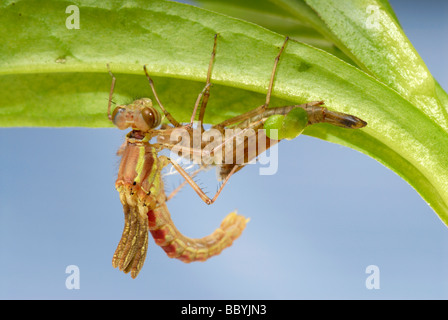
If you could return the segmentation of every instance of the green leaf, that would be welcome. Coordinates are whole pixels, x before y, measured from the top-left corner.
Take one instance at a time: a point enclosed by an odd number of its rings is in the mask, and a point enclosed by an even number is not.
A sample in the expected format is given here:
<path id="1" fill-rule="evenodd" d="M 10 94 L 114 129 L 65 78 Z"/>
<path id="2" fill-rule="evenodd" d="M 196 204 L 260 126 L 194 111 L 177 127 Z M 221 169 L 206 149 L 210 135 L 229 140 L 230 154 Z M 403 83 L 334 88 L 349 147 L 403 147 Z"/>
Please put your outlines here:
<path id="1" fill-rule="evenodd" d="M 332 36 L 344 44 L 339 47 L 355 61 L 358 65 L 395 90 L 430 117 L 439 125 L 447 131 L 448 123 L 446 110 L 442 105 L 435 94 L 435 82 L 429 71 L 401 28 L 386 1 L 355 0 L 343 2 L 335 0 L 324 1 L 314 0 L 305 0 L 319 15 L 319 16 L 331 30 Z"/>
<path id="2" fill-rule="evenodd" d="M 161 1 L 115 1 L 106 3 L 93 1 L 44 1 L 22 1 L 3 1 L 0 6 L 0 24 L 4 46 L 0 46 L 0 126 L 83 126 L 100 127 L 111 126 L 105 115 L 111 80 L 106 67 L 108 62 L 117 79 L 114 101 L 121 103 L 129 102 L 138 97 L 153 97 L 141 66 L 147 65 L 165 107 L 180 121 L 189 120 L 197 94 L 203 89 L 215 32 L 219 34 L 217 52 L 212 78 L 213 85 L 206 116 L 206 122 L 215 123 L 263 104 L 274 60 L 284 40 L 284 36 L 251 23 L 183 4 Z M 355 67 L 324 51 L 299 42 L 290 41 L 280 60 L 270 106 L 302 103 L 315 100 L 324 100 L 329 108 L 357 116 L 368 122 L 368 126 L 360 130 L 341 129 L 327 125 L 315 125 L 307 128 L 304 133 L 357 149 L 385 164 L 411 184 L 434 209 L 444 222 L 448 224 L 448 137 L 445 128 L 445 114 L 440 109 L 448 100 L 446 94 L 431 77 L 403 34 L 394 17 L 382 1 L 377 3 L 385 13 L 381 15 L 382 30 L 373 32 L 362 27 L 361 18 L 368 16 L 364 2 L 352 0 L 353 9 L 333 0 L 334 10 L 323 1 L 307 1 L 306 24 L 316 31 L 326 33 L 326 40 L 344 49 L 362 69 Z M 66 21 L 70 14 L 65 13 L 67 5 L 77 5 L 80 12 L 80 29 L 67 29 Z M 414 57 L 412 61 L 385 61 L 392 54 L 405 58 Z M 427 76 L 421 84 L 415 80 L 416 70 Z M 385 33 L 391 25 L 395 28 L 396 41 Z M 290 10 L 287 17 L 296 21 L 298 12 Z M 344 30 L 349 30 L 350 37 L 345 37 Z M 275 14 L 286 10 L 283 5 Z M 374 49 L 359 50 L 368 45 Z M 305 2 L 297 1 L 299 9 Z"/>
<path id="3" fill-rule="evenodd" d="M 251 0 L 245 1 L 231 0 L 227 1 L 211 0 L 196 0 L 201 6 L 208 9 L 255 23 L 275 32 L 286 35 L 294 39 L 324 50 L 350 63 L 353 63 L 351 59 L 338 48 L 334 43 L 331 32 L 320 19 L 314 11 L 302 0 L 294 2 L 292 6 L 287 1 L 281 0 L 273 0 L 269 1 L 263 0 Z"/>

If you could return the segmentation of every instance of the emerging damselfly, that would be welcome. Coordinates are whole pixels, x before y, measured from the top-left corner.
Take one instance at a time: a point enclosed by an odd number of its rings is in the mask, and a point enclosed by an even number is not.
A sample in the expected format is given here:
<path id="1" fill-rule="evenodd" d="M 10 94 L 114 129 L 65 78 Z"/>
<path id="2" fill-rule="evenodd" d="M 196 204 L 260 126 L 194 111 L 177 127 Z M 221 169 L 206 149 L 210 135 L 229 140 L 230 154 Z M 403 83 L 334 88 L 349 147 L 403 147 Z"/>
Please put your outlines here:
<path id="1" fill-rule="evenodd" d="M 232 175 L 280 140 L 293 138 L 300 134 L 306 126 L 323 122 L 345 128 L 358 129 L 367 125 L 364 121 L 354 116 L 329 110 L 323 107 L 323 101 L 310 102 L 306 104 L 269 108 L 270 101 L 277 65 L 288 41 L 286 38 L 275 60 L 264 104 L 250 111 L 219 123 L 204 131 L 202 124 L 210 94 L 212 69 L 215 60 L 218 36 L 215 35 L 213 48 L 208 68 L 206 83 L 196 100 L 190 122 L 185 124 L 179 123 L 165 108 L 158 97 L 154 84 L 144 65 L 144 71 L 161 112 L 154 107 L 151 99 L 143 98 L 136 100 L 130 104 L 118 106 L 111 112 L 112 97 L 114 90 L 116 79 L 108 66 L 112 80 L 107 113 L 110 120 L 120 129 L 133 129 L 127 134 L 124 148 L 120 149 L 121 161 L 115 187 L 119 193 L 125 216 L 125 224 L 122 236 L 114 255 L 112 265 L 136 278 L 145 260 L 148 244 L 148 233 L 151 233 L 155 241 L 170 257 L 179 259 L 185 262 L 204 261 L 210 257 L 218 254 L 240 236 L 248 220 L 232 211 L 222 222 L 221 226 L 208 236 L 198 239 L 188 238 L 178 231 L 171 219 L 166 203 L 182 187 L 188 183 L 206 204 L 213 204 Z M 168 149 L 185 158 L 195 161 L 202 169 L 216 165 L 223 182 L 213 198 L 209 198 L 192 178 L 197 172 L 190 175 L 175 161 L 170 157 L 157 154 L 164 149 Z M 185 182 L 167 197 L 164 191 L 161 170 L 170 164 L 185 178 Z M 195 129 L 193 125 L 199 107 L 198 127 L 201 133 L 199 140 L 195 138 Z M 169 123 L 162 125 L 162 117 L 166 118 Z"/>

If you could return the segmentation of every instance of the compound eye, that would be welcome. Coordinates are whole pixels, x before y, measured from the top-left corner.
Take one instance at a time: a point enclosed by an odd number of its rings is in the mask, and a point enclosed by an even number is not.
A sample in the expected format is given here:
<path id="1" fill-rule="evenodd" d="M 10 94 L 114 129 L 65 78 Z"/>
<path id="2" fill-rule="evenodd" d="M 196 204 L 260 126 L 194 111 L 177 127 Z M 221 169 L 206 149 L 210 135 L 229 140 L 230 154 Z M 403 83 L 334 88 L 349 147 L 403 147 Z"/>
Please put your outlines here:
<path id="1" fill-rule="evenodd" d="M 153 128 L 157 127 L 160 123 L 160 117 L 157 111 L 152 108 L 144 107 L 141 112 L 143 118 L 145 122 L 148 126 L 149 128 Z"/>
<path id="2" fill-rule="evenodd" d="M 126 120 L 125 113 L 126 109 L 122 107 L 116 107 L 113 112 L 112 115 L 112 120 L 115 125 L 120 129 L 122 130 L 127 128 L 128 126 L 129 128 L 129 122 L 128 124 Z"/>
<path id="3" fill-rule="evenodd" d="M 153 128 L 154 126 L 154 124 L 155 118 L 153 113 L 152 110 L 146 107 L 141 111 L 141 113 L 145 122 L 148 126 L 148 127 Z"/>

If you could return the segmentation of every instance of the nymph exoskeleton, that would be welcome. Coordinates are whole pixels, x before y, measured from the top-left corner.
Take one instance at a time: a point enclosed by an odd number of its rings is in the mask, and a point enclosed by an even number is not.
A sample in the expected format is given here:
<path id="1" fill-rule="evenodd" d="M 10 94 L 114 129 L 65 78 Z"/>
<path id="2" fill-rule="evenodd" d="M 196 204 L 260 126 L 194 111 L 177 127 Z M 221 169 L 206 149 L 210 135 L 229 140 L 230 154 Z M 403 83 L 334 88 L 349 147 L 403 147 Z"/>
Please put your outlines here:
<path id="1" fill-rule="evenodd" d="M 116 80 L 109 68 L 112 81 L 108 106 L 108 118 L 120 129 L 131 129 L 126 138 L 125 146 L 120 152 L 122 157 L 116 182 L 116 188 L 119 192 L 125 215 L 125 224 L 123 233 L 113 258 L 113 266 L 125 272 L 131 272 L 131 276 L 135 278 L 143 266 L 148 246 L 148 232 L 150 232 L 158 245 L 162 247 L 169 257 L 177 258 L 185 262 L 202 261 L 218 254 L 240 236 L 248 221 L 245 217 L 232 212 L 223 221 L 220 227 L 210 235 L 199 239 L 192 239 L 184 236 L 177 230 L 172 221 L 166 203 L 178 190 L 177 188 L 169 197 L 165 196 L 161 172 L 164 167 L 170 164 L 180 173 L 205 203 L 212 204 L 217 198 L 231 176 L 248 162 L 282 139 L 291 139 L 300 134 L 307 125 L 323 122 L 346 128 L 361 128 L 367 123 L 354 116 L 329 110 L 322 106 L 323 101 L 268 109 L 270 101 L 277 65 L 286 46 L 288 37 L 284 42 L 275 60 L 266 97 L 264 104 L 248 112 L 224 121 L 211 127 L 208 131 L 215 130 L 223 133 L 228 128 L 239 129 L 243 134 L 250 129 L 254 130 L 253 140 L 258 141 L 266 138 L 265 128 L 280 130 L 275 140 L 267 137 L 265 146 L 258 147 L 254 153 L 248 153 L 251 137 L 238 140 L 238 134 L 229 138 L 236 142 L 231 149 L 225 141 L 211 149 L 207 149 L 207 156 L 221 153 L 231 161 L 224 163 L 200 163 L 202 168 L 212 165 L 217 165 L 223 182 L 213 198 L 209 198 L 188 173 L 176 162 L 169 157 L 157 154 L 163 149 L 173 149 L 179 145 L 171 140 L 174 130 L 185 130 L 193 140 L 193 124 L 199 104 L 199 122 L 201 128 L 210 94 L 212 67 L 215 59 L 217 43 L 216 34 L 209 64 L 205 87 L 198 95 L 189 124 L 180 124 L 165 108 L 158 97 L 153 81 L 144 65 L 144 71 L 161 112 L 153 106 L 152 100 L 148 98 L 139 99 L 127 105 L 118 106 L 111 112 L 112 97 Z M 195 146 L 189 141 L 182 146 L 188 150 L 183 156 L 191 158 L 195 154 L 203 154 L 206 149 L 202 143 Z M 243 144 L 242 153 L 236 152 L 238 144 Z M 169 124 L 162 125 L 162 115 L 168 120 Z M 152 138 L 157 138 L 157 142 L 151 143 Z"/>

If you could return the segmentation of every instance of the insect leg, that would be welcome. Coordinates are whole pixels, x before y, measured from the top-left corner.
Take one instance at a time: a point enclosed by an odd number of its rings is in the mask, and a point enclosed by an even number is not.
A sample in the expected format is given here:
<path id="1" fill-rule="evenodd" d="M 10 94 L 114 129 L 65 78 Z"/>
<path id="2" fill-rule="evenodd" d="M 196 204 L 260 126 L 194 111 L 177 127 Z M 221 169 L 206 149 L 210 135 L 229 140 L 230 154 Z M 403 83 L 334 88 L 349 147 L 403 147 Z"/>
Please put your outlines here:
<path id="1" fill-rule="evenodd" d="M 167 118 L 173 126 L 178 127 L 180 126 L 179 122 L 176 120 L 174 118 L 164 107 L 159 98 L 155 89 L 155 87 L 152 79 L 149 75 L 147 71 L 146 65 L 143 66 L 145 74 L 148 80 L 156 100 L 160 107 L 162 111 Z"/>
<path id="2" fill-rule="evenodd" d="M 199 115 L 199 121 L 201 125 L 203 129 L 203 120 L 205 113 L 206 105 L 207 105 L 210 93 L 211 76 L 212 70 L 213 65 L 216 54 L 217 40 L 218 34 L 215 34 L 214 39 L 214 43 L 212 52 L 210 60 L 207 74 L 206 87 L 208 86 L 207 90 L 205 92 L 203 97 Z"/>
<path id="3" fill-rule="evenodd" d="M 276 71 L 280 57 L 285 48 L 287 43 L 289 39 L 289 37 L 286 37 L 284 42 L 278 54 L 275 59 L 274 66 L 272 72 L 270 81 L 267 94 L 265 103 L 262 107 L 263 113 L 265 109 L 268 108 L 270 101 L 273 85 L 274 80 Z"/>
<path id="4" fill-rule="evenodd" d="M 286 46 L 289 37 L 286 38 L 278 54 L 275 59 L 274 66 L 272 71 L 269 85 L 265 103 L 262 105 L 245 113 L 226 120 L 220 123 L 213 126 L 212 128 L 223 128 L 256 116 L 264 113 L 266 109 L 267 109 L 269 105 L 272 92 L 273 85 L 275 77 L 276 71 L 280 57 Z"/>
<path id="5" fill-rule="evenodd" d="M 186 179 L 185 181 L 180 184 L 177 188 L 170 193 L 166 199 L 166 202 L 172 199 L 184 186 L 188 183 Z M 194 178 L 199 172 L 203 170 L 203 167 L 198 168 L 196 171 L 191 174 L 191 177 Z"/>
<path id="6" fill-rule="evenodd" d="M 201 98 L 203 98 L 204 97 L 207 92 L 209 97 L 209 89 L 211 85 L 209 82 L 199 94 L 196 101 L 194 106 L 192 115 L 190 120 L 190 124 L 187 126 L 192 127 L 193 125 L 194 120 L 197 110 L 197 109 L 201 100 Z M 203 128 L 202 124 L 202 120 L 201 123 L 202 128 Z M 202 100 L 203 102 L 204 100 L 202 99 Z M 207 99 L 208 101 L 208 96 Z"/>
<path id="7" fill-rule="evenodd" d="M 110 91 L 108 103 L 108 108 L 107 113 L 109 120 L 112 120 L 111 113 L 111 109 L 112 97 L 114 90 L 116 79 L 112 73 L 110 69 L 110 67 L 108 63 L 107 65 L 108 71 L 110 75 L 112 78 L 111 88 Z"/>
<path id="8" fill-rule="evenodd" d="M 214 39 L 214 44 L 210 60 L 208 69 L 207 74 L 206 84 L 203 90 L 199 94 L 194 107 L 190 122 L 190 127 L 193 125 L 194 119 L 196 115 L 197 109 L 202 98 L 202 101 L 200 109 L 199 120 L 201 126 L 203 130 L 203 120 L 205 112 L 206 105 L 207 105 L 210 94 L 211 81 L 210 83 L 212 69 L 215 56 L 216 52 L 217 38 L 218 34 L 215 34 Z"/>
<path id="9" fill-rule="evenodd" d="M 269 107 L 275 76 L 280 57 L 284 50 L 289 39 L 289 37 L 286 37 L 284 42 L 278 54 L 275 59 L 274 64 L 272 71 L 267 93 L 265 103 L 252 111 L 252 112 L 249 113 L 255 113 L 255 115 L 259 114 L 263 114 L 268 107 Z"/>
<path id="10" fill-rule="evenodd" d="M 209 205 L 215 202 L 217 198 L 228 181 L 229 179 L 238 168 L 238 165 L 235 165 L 226 178 L 212 199 L 209 198 L 205 193 L 197 184 L 189 174 L 175 161 L 165 156 L 160 156 L 159 159 L 166 161 L 172 164 L 177 171 L 182 175 L 186 181 L 194 190 L 205 203 Z"/>

